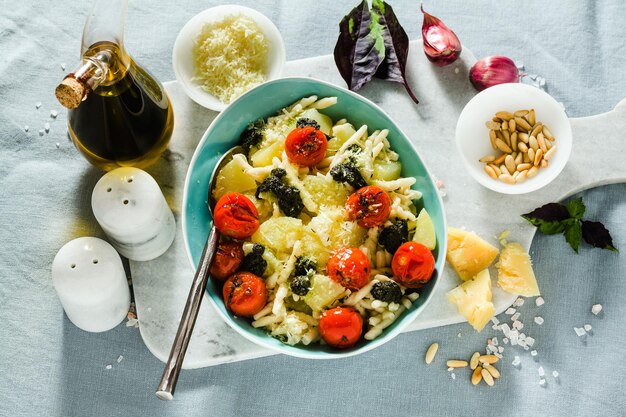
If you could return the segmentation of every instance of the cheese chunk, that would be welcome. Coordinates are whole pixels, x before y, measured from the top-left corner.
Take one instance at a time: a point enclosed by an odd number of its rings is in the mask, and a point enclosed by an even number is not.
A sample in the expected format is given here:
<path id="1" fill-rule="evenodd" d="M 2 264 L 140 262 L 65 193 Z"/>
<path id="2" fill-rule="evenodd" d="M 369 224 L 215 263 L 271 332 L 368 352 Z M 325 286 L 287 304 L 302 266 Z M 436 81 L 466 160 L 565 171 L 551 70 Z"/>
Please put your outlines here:
<path id="1" fill-rule="evenodd" d="M 499 253 L 498 249 L 487 242 L 472 232 L 460 229 L 452 228 L 448 228 L 448 246 L 446 259 L 453 267 L 461 279 L 465 281 L 475 276 L 481 271 L 489 267 Z"/>
<path id="2" fill-rule="evenodd" d="M 472 279 L 461 284 L 447 293 L 448 300 L 457 307 L 460 314 L 464 316 L 471 325 L 479 332 L 480 332 L 495 313 L 495 308 L 492 302 L 491 281 L 488 268 L 479 273 Z"/>
<path id="3" fill-rule="evenodd" d="M 505 291 L 510 293 L 527 297 L 539 296 L 540 293 L 534 272 L 533 272 L 531 260 L 529 255 L 519 243 L 509 243 L 503 249 L 498 262 L 496 266 L 498 270 L 498 279 L 497 284 Z"/>

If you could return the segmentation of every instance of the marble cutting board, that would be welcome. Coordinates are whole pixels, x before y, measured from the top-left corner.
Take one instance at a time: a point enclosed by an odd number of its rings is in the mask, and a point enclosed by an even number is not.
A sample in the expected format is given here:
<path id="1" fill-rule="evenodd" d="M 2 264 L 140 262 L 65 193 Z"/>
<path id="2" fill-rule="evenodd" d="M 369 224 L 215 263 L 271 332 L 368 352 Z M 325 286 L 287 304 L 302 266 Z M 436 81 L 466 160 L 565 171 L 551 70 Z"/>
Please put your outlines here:
<path id="1" fill-rule="evenodd" d="M 559 200 L 584 189 L 603 184 L 626 181 L 626 170 L 621 164 L 623 152 L 614 152 L 618 149 L 626 150 L 619 132 L 626 131 L 626 99 L 611 112 L 585 118 L 571 119 L 574 141 L 571 159 L 559 177 L 544 189 L 526 195 L 504 196 L 484 188 L 467 175 L 454 145 L 456 121 L 463 107 L 476 93 L 467 78 L 468 70 L 475 61 L 474 55 L 465 48 L 459 60 L 446 68 L 435 67 L 425 58 L 419 42 L 412 42 L 406 76 L 421 103 L 417 106 L 409 99 L 401 85 L 375 80 L 359 92 L 382 107 L 414 142 L 423 159 L 431 171 L 445 186 L 444 202 L 449 226 L 468 228 L 497 245 L 497 236 L 504 230 L 510 230 L 509 241 L 517 241 L 528 249 L 536 230 L 518 216 L 548 202 Z M 165 84 L 175 111 L 175 128 L 171 144 L 161 161 L 148 170 L 160 185 L 177 220 L 177 236 L 172 246 L 164 255 L 150 262 L 130 262 L 141 335 L 148 349 L 162 362 L 167 359 L 194 273 L 184 248 L 180 218 L 184 180 L 189 162 L 197 144 L 217 113 L 200 107 L 187 97 L 176 81 Z M 203 367 L 276 354 L 245 339 L 223 322 L 205 296 L 184 363 L 186 369 Z M 445 294 L 460 282 L 451 268 L 446 267 L 428 307 L 405 331 L 411 331 L 457 323 L 465 321 L 446 300 Z M 345 86 L 336 69 L 332 55 L 287 62 L 284 76 L 308 76 Z M 517 298 L 494 287 L 494 302 L 498 314 L 502 312 Z M 546 277 L 538 276 L 539 286 Z"/>

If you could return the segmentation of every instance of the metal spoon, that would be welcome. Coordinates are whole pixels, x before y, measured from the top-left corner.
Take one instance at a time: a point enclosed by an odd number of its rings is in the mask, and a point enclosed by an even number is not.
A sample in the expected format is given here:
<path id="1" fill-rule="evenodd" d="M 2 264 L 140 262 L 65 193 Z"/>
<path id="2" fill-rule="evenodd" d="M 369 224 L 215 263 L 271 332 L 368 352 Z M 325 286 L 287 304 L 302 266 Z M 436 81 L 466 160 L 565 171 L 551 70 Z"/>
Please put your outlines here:
<path id="1" fill-rule="evenodd" d="M 218 245 L 220 235 L 214 224 L 211 227 L 197 270 L 192 283 L 188 297 L 170 353 L 168 360 L 155 395 L 162 400 L 172 400 L 177 381 L 198 313 L 202 299 L 208 280 L 210 266 L 212 262 Z M 228 150 L 217 163 L 212 173 L 208 189 L 208 208 L 211 214 L 216 202 L 213 196 L 213 190 L 216 184 L 219 171 L 231 160 L 233 155 L 244 152 L 239 145 Z"/>

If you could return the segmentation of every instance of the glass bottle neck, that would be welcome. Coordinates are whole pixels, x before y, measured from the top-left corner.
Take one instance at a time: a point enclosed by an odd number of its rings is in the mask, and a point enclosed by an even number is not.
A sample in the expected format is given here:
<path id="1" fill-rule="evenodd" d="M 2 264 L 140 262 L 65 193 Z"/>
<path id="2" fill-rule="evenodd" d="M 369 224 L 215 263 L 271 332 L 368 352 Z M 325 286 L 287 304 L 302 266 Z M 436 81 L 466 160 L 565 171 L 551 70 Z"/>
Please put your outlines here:
<path id="1" fill-rule="evenodd" d="M 83 31 L 81 53 L 84 55 L 94 44 L 104 42 L 117 44 L 121 51 L 124 51 L 124 28 L 127 11 L 128 0 L 94 0 L 94 4 L 90 13 L 87 18 Z"/>

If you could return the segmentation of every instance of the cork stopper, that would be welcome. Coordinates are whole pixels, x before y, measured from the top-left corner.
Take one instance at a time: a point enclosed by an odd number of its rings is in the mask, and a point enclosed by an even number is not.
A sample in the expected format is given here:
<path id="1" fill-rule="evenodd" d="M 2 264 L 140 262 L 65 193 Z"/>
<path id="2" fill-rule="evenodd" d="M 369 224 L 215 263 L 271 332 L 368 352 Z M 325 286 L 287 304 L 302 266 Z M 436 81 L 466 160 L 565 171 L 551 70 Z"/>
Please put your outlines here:
<path id="1" fill-rule="evenodd" d="M 74 109 L 78 107 L 88 92 L 88 88 L 81 82 L 70 76 L 66 78 L 56 87 L 55 94 L 58 101 L 65 107 L 69 109 Z"/>

